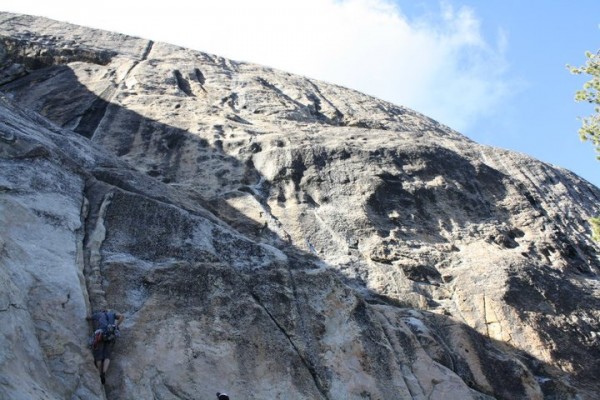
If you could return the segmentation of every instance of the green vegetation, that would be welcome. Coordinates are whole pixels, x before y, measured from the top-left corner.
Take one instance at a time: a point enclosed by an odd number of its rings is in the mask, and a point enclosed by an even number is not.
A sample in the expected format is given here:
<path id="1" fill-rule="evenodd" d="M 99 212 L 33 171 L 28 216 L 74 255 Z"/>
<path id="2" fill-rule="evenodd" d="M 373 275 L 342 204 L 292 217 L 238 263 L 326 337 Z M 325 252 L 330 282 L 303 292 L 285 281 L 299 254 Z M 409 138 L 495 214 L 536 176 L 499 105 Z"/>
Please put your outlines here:
<path id="1" fill-rule="evenodd" d="M 590 140 L 594 145 L 597 153 L 597 157 L 600 161 L 600 50 L 595 54 L 586 51 L 587 60 L 584 66 L 578 67 L 567 66 L 573 74 L 588 74 L 592 78 L 584 84 L 583 89 L 577 91 L 574 99 L 578 102 L 587 102 L 595 105 L 594 114 L 588 117 L 582 118 L 582 126 L 579 130 L 580 138 L 585 141 Z"/>
<path id="2" fill-rule="evenodd" d="M 587 102 L 595 105 L 594 110 L 594 114 L 586 118 L 582 118 L 582 126 L 579 130 L 580 138 L 585 141 L 590 139 L 595 147 L 598 159 L 600 160 L 600 50 L 595 54 L 586 51 L 587 60 L 584 66 L 578 67 L 567 66 L 573 74 L 588 74 L 592 78 L 584 84 L 583 89 L 577 91 L 574 99 L 578 102 Z M 592 229 L 592 239 L 597 242 L 600 242 L 600 217 L 592 217 L 590 221 Z"/>

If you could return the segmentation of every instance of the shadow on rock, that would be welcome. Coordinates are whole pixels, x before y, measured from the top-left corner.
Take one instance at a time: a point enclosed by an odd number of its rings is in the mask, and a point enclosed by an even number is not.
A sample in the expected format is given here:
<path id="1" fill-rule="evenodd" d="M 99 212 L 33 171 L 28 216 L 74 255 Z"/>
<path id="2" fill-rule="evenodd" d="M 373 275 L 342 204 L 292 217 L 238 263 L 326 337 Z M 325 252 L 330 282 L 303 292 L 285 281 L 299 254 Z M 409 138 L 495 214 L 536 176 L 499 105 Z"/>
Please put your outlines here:
<path id="1" fill-rule="evenodd" d="M 86 196 L 91 205 L 86 224 L 87 273 L 91 273 L 93 255 L 89 245 L 100 222 L 107 230 L 101 242 L 99 267 L 102 292 L 92 303 L 103 301 L 128 315 L 132 321 L 124 332 L 107 389 L 109 399 L 126 397 L 191 398 L 228 383 L 239 398 L 264 398 L 293 389 L 296 398 L 341 398 L 344 393 L 355 398 L 442 398 L 464 393 L 475 398 L 575 398 L 575 390 L 568 383 L 568 377 L 551 365 L 505 343 L 493 341 L 453 317 L 412 308 L 366 288 L 362 281 L 328 266 L 315 254 L 292 245 L 280 232 L 245 215 L 222 199 L 249 194 L 265 207 L 270 184 L 247 158 L 244 162 L 189 132 L 148 118 L 102 99 L 80 84 L 69 67 L 53 66 L 37 70 L 1 88 L 6 92 L 21 93 L 15 99 L 30 107 L 34 99 L 26 99 L 26 87 L 45 84 L 54 89 L 35 101 L 35 109 L 61 125 L 70 128 L 128 162 L 138 172 L 113 164 L 95 165 L 89 172 Z M 502 198 L 505 194 L 495 183 L 504 175 L 486 166 L 474 167 L 457 154 L 445 149 L 442 155 L 427 149 L 415 153 L 427 166 L 418 174 L 425 183 L 443 175 L 447 182 L 434 189 L 408 191 L 399 184 L 412 176 L 382 175 L 374 193 L 367 199 L 368 215 L 373 226 L 387 232 L 397 227 L 388 217 L 396 208 L 404 211 L 397 219 L 410 222 L 420 234 L 429 231 L 440 219 L 476 221 L 503 214 L 484 197 Z M 550 316 L 532 321 L 528 311 L 546 303 L 562 316 L 577 312 L 579 288 L 550 269 L 518 271 L 509 280 L 507 302 L 551 340 L 563 343 L 568 350 L 556 349 L 556 359 L 577 358 L 587 349 L 572 342 L 570 332 L 557 332 Z M 196 173 L 211 177 L 211 199 L 203 198 L 202 186 L 180 185 Z M 574 377 L 593 390 L 594 371 L 574 373 Z M 565 300 L 567 292 L 574 303 Z"/>

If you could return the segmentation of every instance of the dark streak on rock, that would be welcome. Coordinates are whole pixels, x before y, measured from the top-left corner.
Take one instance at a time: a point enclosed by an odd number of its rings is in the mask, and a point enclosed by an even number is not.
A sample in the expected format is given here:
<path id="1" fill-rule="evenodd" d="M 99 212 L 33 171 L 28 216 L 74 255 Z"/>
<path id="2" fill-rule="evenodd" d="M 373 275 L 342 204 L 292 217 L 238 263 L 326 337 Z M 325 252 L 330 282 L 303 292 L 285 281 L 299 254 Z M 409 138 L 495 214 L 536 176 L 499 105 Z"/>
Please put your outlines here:
<path id="1" fill-rule="evenodd" d="M 183 77 L 180 71 L 179 70 L 175 70 L 174 69 L 173 74 L 176 80 L 178 88 L 188 96 L 193 97 L 194 97 L 194 95 L 191 89 L 189 82 L 185 79 Z"/>

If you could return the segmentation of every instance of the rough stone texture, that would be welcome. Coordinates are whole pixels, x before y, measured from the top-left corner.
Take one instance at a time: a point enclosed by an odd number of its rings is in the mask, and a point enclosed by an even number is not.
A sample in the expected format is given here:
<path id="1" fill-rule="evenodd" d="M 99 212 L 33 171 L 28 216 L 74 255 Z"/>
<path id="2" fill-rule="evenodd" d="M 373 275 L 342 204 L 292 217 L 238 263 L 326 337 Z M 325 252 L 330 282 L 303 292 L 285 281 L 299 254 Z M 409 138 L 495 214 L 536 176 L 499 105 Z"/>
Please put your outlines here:
<path id="1" fill-rule="evenodd" d="M 224 388 L 235 399 L 492 399 L 594 399 L 600 392 L 597 376 L 600 371 L 600 266 L 587 219 L 599 212 L 600 191 L 574 174 L 515 153 L 482 146 L 420 114 L 347 89 L 274 70 L 164 44 L 28 16 L 0 13 L 0 338 L 0 397 L 20 399 L 107 398 L 205 399 Z M 99 307 L 114 307 L 128 316 L 103 391 L 86 346 L 86 314 Z"/>

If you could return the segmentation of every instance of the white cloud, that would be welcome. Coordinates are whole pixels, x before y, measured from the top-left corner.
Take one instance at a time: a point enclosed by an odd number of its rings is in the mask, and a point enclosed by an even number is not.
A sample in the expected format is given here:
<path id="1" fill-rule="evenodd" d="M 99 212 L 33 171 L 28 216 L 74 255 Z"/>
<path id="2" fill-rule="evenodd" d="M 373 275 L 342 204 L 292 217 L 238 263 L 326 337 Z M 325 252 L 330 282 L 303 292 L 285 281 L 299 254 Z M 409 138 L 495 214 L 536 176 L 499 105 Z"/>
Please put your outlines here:
<path id="1" fill-rule="evenodd" d="M 250 61 L 350 87 L 395 103 L 411 107 L 459 130 L 464 130 L 499 106 L 506 98 L 511 87 L 506 78 L 506 63 L 504 57 L 506 37 L 499 33 L 498 43 L 489 43 L 482 35 L 479 21 L 473 11 L 465 7 L 455 8 L 443 2 L 437 15 L 431 14 L 418 19 L 408 19 L 394 2 L 387 0 L 307 0 L 297 1 L 265 0 L 222 0 L 186 2 L 153 2 L 104 0 L 90 12 L 89 4 L 79 1 L 61 1 L 41 2 L 25 0 L 3 0 L 4 10 L 30 13 L 178 44 L 239 60 Z"/>

